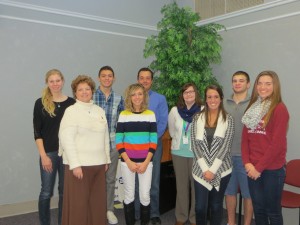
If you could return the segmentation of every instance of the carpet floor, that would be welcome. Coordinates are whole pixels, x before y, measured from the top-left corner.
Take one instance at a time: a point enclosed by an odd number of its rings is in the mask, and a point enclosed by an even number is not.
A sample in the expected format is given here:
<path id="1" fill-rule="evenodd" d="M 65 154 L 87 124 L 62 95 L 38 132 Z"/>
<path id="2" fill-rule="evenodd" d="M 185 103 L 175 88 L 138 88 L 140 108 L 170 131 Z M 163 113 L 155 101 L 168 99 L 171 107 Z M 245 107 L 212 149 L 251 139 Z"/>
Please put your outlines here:
<path id="1" fill-rule="evenodd" d="M 38 212 L 33 212 L 35 213 L 31 213 L 20 215 L 10 217 L 0 218 L 0 225 L 39 225 Z M 162 225 L 173 225 L 175 224 L 175 220 L 174 209 L 173 209 L 161 215 L 161 217 Z M 115 213 L 119 221 L 118 225 L 126 225 L 124 216 L 123 209 L 117 209 L 116 208 Z M 57 209 L 52 209 L 51 212 L 51 225 L 57 225 Z M 227 221 L 227 215 L 225 210 L 224 213 L 223 225 L 226 225 Z M 136 225 L 140 224 L 141 223 L 137 222 Z M 253 225 L 256 223 L 252 222 Z"/>

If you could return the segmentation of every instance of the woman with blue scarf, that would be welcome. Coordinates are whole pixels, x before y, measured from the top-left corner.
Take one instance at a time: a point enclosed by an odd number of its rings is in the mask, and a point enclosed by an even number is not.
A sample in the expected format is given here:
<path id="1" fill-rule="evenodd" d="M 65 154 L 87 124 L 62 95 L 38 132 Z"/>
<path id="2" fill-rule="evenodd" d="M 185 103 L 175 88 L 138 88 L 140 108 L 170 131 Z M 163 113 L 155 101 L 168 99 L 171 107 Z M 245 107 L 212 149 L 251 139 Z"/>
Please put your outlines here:
<path id="1" fill-rule="evenodd" d="M 183 225 L 188 220 L 192 225 L 196 223 L 195 216 L 195 194 L 192 173 L 192 167 L 194 155 L 191 149 L 190 129 L 193 115 L 201 110 L 202 103 L 196 86 L 192 83 L 186 83 L 181 89 L 177 105 L 171 109 L 168 119 L 168 126 L 170 135 L 172 139 L 171 149 L 173 164 L 175 172 L 177 193 L 175 213 L 176 219 L 176 225 Z"/>

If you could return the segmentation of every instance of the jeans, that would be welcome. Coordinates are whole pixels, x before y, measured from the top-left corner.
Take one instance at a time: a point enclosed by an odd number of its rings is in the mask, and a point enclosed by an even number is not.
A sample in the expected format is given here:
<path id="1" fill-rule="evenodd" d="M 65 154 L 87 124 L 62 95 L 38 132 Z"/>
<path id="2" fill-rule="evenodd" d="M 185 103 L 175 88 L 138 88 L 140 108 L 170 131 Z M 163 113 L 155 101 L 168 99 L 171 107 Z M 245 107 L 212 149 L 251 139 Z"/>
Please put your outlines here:
<path id="1" fill-rule="evenodd" d="M 58 156 L 58 152 L 56 150 L 55 152 L 51 152 L 47 153 L 47 156 L 51 159 L 52 163 L 52 172 L 46 172 L 42 167 L 41 158 L 40 161 L 41 187 L 41 191 L 40 192 L 38 205 L 39 213 L 40 224 L 43 225 L 50 225 L 50 200 L 53 195 L 54 186 L 55 184 L 56 174 L 58 173 L 59 178 L 58 187 L 59 196 L 58 215 L 58 224 L 60 225 L 61 223 L 63 197 L 64 167 L 62 161 L 62 157 Z"/>
<path id="2" fill-rule="evenodd" d="M 220 188 L 218 192 L 213 186 L 213 190 L 209 190 L 205 187 L 196 181 L 194 179 L 195 191 L 195 195 L 196 201 L 195 205 L 196 217 L 196 225 L 206 225 L 207 223 L 208 218 L 207 217 L 209 213 L 210 217 L 210 225 L 221 225 L 222 221 L 223 211 L 223 204 L 224 194 L 228 183 L 230 179 L 230 175 L 227 175 L 221 179 Z"/>
<path id="3" fill-rule="evenodd" d="M 285 167 L 274 170 L 267 170 L 263 171 L 260 177 L 256 180 L 248 178 L 249 187 L 253 205 L 255 220 L 256 225 L 283 225 L 283 221 L 281 203 L 282 192 L 284 184 L 285 174 Z"/>
<path id="4" fill-rule="evenodd" d="M 161 166 L 162 150 L 162 138 L 158 138 L 157 147 L 157 148 L 154 154 L 152 162 L 153 163 L 152 178 L 150 193 L 150 218 L 156 217 L 160 217 L 159 204 L 159 200 L 160 194 L 159 189 L 160 191 L 160 170 Z M 140 201 L 138 195 L 139 186 L 137 181 L 138 179 L 136 175 L 135 196 L 135 215 L 136 219 L 139 219 L 140 213 Z"/>

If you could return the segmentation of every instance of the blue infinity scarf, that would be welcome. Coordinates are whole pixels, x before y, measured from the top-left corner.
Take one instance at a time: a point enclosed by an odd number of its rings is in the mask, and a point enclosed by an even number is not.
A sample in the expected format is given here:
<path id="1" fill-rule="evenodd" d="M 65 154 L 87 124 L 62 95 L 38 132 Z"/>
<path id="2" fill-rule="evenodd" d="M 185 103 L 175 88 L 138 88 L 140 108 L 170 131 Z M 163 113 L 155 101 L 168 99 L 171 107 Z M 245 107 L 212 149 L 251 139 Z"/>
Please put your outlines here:
<path id="1" fill-rule="evenodd" d="M 188 110 L 186 106 L 183 108 L 179 108 L 177 107 L 178 112 L 182 119 L 190 123 L 192 122 L 193 116 L 196 113 L 200 111 L 200 107 L 195 104 L 193 104 L 193 106 Z"/>

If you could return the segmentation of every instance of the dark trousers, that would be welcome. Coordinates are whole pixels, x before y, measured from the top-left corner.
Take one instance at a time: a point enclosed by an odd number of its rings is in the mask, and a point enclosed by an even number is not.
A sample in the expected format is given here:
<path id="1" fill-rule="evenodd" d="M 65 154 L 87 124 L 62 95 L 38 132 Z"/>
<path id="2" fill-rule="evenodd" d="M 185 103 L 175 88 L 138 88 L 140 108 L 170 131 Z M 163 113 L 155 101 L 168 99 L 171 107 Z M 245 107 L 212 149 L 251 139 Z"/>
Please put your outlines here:
<path id="1" fill-rule="evenodd" d="M 252 200 L 255 218 L 256 225 L 283 225 L 282 209 L 281 204 L 281 199 L 285 176 L 285 168 L 283 167 L 276 170 L 267 170 L 263 171 L 260 177 L 256 180 L 248 178 L 249 189 Z"/>
<path id="2" fill-rule="evenodd" d="M 206 225 L 207 223 L 208 218 L 207 217 L 209 211 L 210 219 L 210 225 L 221 225 L 222 221 L 223 211 L 223 204 L 224 194 L 227 187 L 227 185 L 230 179 L 230 175 L 227 175 L 221 179 L 219 192 L 214 188 L 211 190 L 209 190 L 205 187 L 196 181 L 194 181 L 195 187 L 195 193 L 196 201 L 195 205 L 196 217 L 196 225 Z"/>

